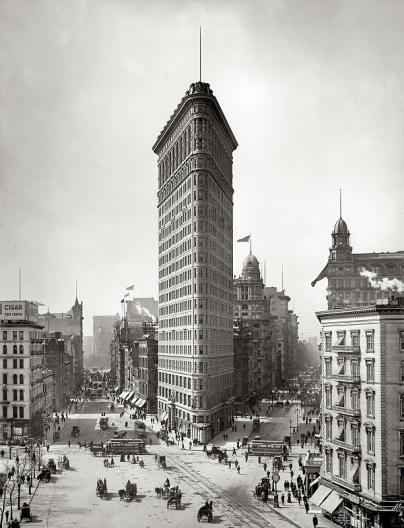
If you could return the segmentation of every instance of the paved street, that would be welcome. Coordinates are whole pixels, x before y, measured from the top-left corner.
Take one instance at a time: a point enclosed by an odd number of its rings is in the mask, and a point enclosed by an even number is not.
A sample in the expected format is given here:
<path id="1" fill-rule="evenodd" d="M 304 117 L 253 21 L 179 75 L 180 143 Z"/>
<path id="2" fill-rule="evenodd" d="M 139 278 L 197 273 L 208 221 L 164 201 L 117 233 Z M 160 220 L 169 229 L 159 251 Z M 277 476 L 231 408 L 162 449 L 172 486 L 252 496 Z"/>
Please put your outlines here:
<path id="1" fill-rule="evenodd" d="M 181 449 L 177 446 L 166 446 L 159 442 L 153 433 L 154 444 L 148 447 L 149 454 L 144 456 L 145 466 L 143 470 L 136 464 L 121 462 L 115 457 L 115 468 L 103 468 L 103 457 L 93 457 L 88 450 L 78 448 L 74 442 L 70 448 L 66 445 L 73 424 L 78 423 L 82 431 L 81 439 L 98 441 L 112 436 L 115 429 L 106 431 L 95 430 L 97 415 L 94 411 L 103 412 L 106 408 L 106 402 L 91 402 L 82 405 L 61 428 L 61 440 L 50 447 L 50 452 L 44 454 L 45 462 L 50 456 L 55 459 L 64 454 L 69 454 L 72 470 L 58 471 L 49 483 L 40 484 L 32 501 L 33 527 L 56 527 L 64 528 L 78 526 L 111 528 L 125 524 L 126 520 L 137 527 L 190 527 L 198 525 L 196 515 L 199 507 L 207 500 L 212 500 L 214 505 L 214 524 L 219 524 L 224 528 L 238 527 L 255 528 L 288 528 L 293 527 L 312 528 L 312 512 L 306 514 L 303 506 L 299 506 L 296 500 L 277 509 L 273 507 L 271 501 L 265 504 L 256 498 L 254 492 L 255 486 L 265 474 L 256 457 L 250 456 L 246 463 L 243 450 L 238 450 L 236 457 L 241 467 L 238 475 L 233 463 L 230 470 L 227 465 L 218 463 L 217 459 L 208 459 L 202 449 Z M 273 408 L 260 431 L 261 438 L 278 439 L 289 433 L 289 416 L 294 416 L 294 408 Z M 172 486 L 178 484 L 183 493 L 181 510 L 167 509 L 165 500 L 157 498 L 154 488 L 162 486 L 167 476 Z M 237 420 L 237 432 L 228 431 L 227 447 L 232 449 L 237 439 L 243 436 L 241 432 L 246 422 L 246 433 L 251 432 L 251 420 L 247 417 Z M 131 503 L 119 500 L 118 490 L 124 488 L 128 479 L 138 484 L 138 497 Z M 96 479 L 106 477 L 109 493 L 105 501 L 95 495 Z M 154 453 L 166 455 L 168 467 L 166 471 L 158 468 L 154 461 Z M 296 477 L 298 473 L 297 459 L 302 450 L 295 445 L 291 458 Z M 112 418 L 118 429 L 124 428 L 124 423 L 128 416 L 119 417 L 120 407 Z M 280 473 L 281 479 L 277 488 L 281 495 L 284 479 L 290 480 L 290 473 L 285 471 Z M 320 527 L 330 527 L 335 525 L 320 517 Z M 225 443 L 221 434 L 215 440 L 216 444 Z M 266 408 L 261 405 L 261 412 L 266 415 Z M 23 487 L 23 496 L 27 498 L 27 490 Z"/>

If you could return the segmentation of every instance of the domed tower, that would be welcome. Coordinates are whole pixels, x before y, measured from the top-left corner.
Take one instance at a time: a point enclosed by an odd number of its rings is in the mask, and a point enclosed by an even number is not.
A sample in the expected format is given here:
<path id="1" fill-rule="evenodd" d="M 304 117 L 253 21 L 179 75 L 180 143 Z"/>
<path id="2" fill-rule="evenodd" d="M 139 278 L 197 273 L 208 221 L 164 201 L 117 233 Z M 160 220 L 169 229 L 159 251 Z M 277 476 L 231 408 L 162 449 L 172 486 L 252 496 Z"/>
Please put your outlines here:
<path id="1" fill-rule="evenodd" d="M 335 224 L 334 228 L 331 235 L 332 237 L 332 246 L 330 249 L 330 261 L 345 261 L 350 259 L 352 255 L 352 248 L 350 244 L 350 233 L 347 225 L 345 221 L 340 217 Z"/>
<path id="2" fill-rule="evenodd" d="M 259 263 L 257 259 L 254 255 L 250 253 L 244 260 L 241 275 L 244 278 L 261 279 L 260 271 L 259 267 Z"/>

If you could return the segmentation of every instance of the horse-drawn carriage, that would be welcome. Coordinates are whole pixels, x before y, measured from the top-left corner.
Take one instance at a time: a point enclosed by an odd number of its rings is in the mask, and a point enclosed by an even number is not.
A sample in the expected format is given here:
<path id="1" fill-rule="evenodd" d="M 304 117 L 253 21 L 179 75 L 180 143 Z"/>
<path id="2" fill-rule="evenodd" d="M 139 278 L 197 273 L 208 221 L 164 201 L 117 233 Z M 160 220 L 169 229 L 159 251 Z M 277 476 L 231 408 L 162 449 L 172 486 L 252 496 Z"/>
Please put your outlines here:
<path id="1" fill-rule="evenodd" d="M 180 509 L 181 507 L 182 492 L 181 491 L 178 486 L 176 486 L 171 488 L 168 492 L 167 505 L 167 509 L 171 506 L 175 506 L 175 509 Z"/>
<path id="2" fill-rule="evenodd" d="M 56 464 L 54 459 L 52 458 L 51 457 L 48 461 L 47 466 L 51 472 L 52 474 L 56 474 Z"/>
<path id="3" fill-rule="evenodd" d="M 120 498 L 120 500 L 133 501 L 137 494 L 137 487 L 136 483 L 131 483 L 129 479 L 126 484 L 125 489 L 120 489 L 118 493 Z"/>
<path id="4" fill-rule="evenodd" d="M 72 437 L 76 437 L 80 435 L 80 428 L 77 426 L 73 426 L 72 428 L 71 435 Z"/>
<path id="5" fill-rule="evenodd" d="M 25 502 L 22 505 L 21 509 L 20 520 L 22 521 L 23 519 L 28 521 L 32 521 L 32 517 L 29 504 Z"/>
<path id="6" fill-rule="evenodd" d="M 59 457 L 58 464 L 58 468 L 61 469 L 70 469 L 70 463 L 68 457 L 65 455 L 61 456 L 63 457 Z"/>
<path id="7" fill-rule="evenodd" d="M 166 467 L 166 457 L 164 456 L 158 456 L 157 463 L 158 463 L 158 467 L 162 467 L 165 471 Z"/>
<path id="8" fill-rule="evenodd" d="M 260 483 L 255 487 L 255 494 L 257 498 L 267 502 L 268 499 L 268 495 L 270 491 L 270 482 L 268 478 L 262 478 Z"/>
<path id="9" fill-rule="evenodd" d="M 212 445 L 208 445 L 206 451 L 207 455 L 211 458 L 218 458 L 220 462 L 223 460 L 227 461 L 228 455 L 227 456 L 227 451 L 226 449 L 222 450 L 218 446 Z"/>
<path id="10" fill-rule="evenodd" d="M 44 466 L 38 474 L 37 477 L 40 482 L 49 482 L 51 478 L 51 472 L 49 468 L 45 467 Z"/>
<path id="11" fill-rule="evenodd" d="M 94 445 L 90 446 L 90 451 L 92 455 L 97 456 L 101 456 L 104 454 L 104 450 L 103 446 L 100 445 L 102 444 L 92 444 Z"/>
<path id="12" fill-rule="evenodd" d="M 210 523 L 213 519 L 213 513 L 212 502 L 208 503 L 206 501 L 205 505 L 200 508 L 199 509 L 197 515 L 197 521 L 200 522 L 202 518 L 206 518 L 207 522 Z"/>
<path id="13" fill-rule="evenodd" d="M 98 496 L 102 499 L 106 496 L 108 492 L 105 478 L 104 481 L 100 478 L 98 480 L 97 478 L 96 495 Z"/>

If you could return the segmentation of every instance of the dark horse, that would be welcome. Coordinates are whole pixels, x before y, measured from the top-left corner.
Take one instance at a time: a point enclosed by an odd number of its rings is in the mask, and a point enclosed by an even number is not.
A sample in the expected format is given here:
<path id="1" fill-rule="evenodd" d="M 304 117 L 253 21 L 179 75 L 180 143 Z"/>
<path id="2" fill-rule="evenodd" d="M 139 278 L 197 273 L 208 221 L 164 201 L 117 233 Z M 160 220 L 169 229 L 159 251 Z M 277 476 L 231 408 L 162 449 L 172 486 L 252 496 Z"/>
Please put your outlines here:
<path id="1" fill-rule="evenodd" d="M 211 501 L 210 503 L 203 506 L 198 510 L 197 518 L 198 522 L 204 517 L 206 517 L 208 523 L 212 521 L 213 520 L 212 503 Z"/>

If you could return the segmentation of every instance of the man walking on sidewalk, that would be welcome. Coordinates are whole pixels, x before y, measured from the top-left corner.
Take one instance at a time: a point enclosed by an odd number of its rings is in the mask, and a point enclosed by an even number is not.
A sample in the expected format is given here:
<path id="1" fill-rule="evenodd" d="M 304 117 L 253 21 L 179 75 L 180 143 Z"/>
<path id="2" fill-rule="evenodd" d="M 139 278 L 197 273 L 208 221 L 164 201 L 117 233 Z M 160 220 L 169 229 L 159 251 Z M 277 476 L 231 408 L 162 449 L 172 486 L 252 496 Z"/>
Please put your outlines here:
<path id="1" fill-rule="evenodd" d="M 312 520 L 313 526 L 315 528 L 318 526 L 318 519 L 316 515 L 315 514 Z"/>

